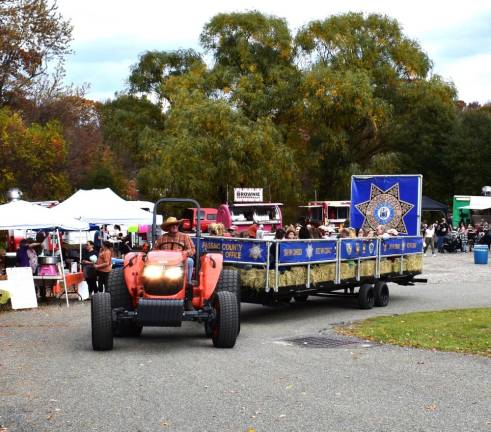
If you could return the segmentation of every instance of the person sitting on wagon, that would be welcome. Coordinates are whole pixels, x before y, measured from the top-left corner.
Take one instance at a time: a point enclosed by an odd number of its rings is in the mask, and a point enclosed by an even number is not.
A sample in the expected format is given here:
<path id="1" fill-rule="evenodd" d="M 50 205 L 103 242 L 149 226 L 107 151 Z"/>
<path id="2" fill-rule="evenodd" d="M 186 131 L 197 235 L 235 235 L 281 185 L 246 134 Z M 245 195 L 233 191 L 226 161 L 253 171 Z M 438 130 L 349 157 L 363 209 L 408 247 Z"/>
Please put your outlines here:
<path id="1" fill-rule="evenodd" d="M 192 288 L 191 284 L 194 265 L 193 257 L 196 251 L 193 243 L 190 237 L 186 234 L 179 231 L 179 225 L 183 222 L 174 217 L 168 217 L 161 227 L 165 232 L 155 243 L 153 249 L 160 250 L 180 250 L 187 258 L 188 282 L 190 286 L 186 291 L 186 302 L 185 304 L 186 310 L 192 310 Z"/>

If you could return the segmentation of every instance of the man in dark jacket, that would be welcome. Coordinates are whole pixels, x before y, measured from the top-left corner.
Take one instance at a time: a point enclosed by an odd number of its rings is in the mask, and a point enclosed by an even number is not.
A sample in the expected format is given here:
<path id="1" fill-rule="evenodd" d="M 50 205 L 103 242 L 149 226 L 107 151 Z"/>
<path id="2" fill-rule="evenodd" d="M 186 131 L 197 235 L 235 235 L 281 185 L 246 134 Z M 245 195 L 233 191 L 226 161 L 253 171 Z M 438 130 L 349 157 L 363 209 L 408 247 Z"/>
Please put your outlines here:
<path id="1" fill-rule="evenodd" d="M 94 265 L 97 260 L 97 252 L 94 247 L 94 243 L 92 241 L 88 241 L 85 248 L 82 252 L 82 258 L 81 262 L 83 267 L 83 271 L 85 279 L 88 285 L 89 293 L 97 292 L 97 282 L 96 284 L 97 276 L 97 272 Z"/>
<path id="2" fill-rule="evenodd" d="M 438 225 L 436 231 L 437 242 L 437 246 L 438 252 L 442 253 L 444 252 L 443 247 L 444 237 L 448 235 L 450 231 L 450 228 L 444 217 Z"/>

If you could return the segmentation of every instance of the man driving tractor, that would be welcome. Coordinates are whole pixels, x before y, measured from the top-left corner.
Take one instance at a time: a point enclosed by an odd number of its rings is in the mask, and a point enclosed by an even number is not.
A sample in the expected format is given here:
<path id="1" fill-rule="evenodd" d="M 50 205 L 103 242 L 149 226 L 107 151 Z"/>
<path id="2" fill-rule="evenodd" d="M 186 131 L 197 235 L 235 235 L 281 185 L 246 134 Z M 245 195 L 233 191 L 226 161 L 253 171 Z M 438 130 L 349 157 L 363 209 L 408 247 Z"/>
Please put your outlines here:
<path id="1" fill-rule="evenodd" d="M 174 217 L 168 217 L 160 227 L 166 232 L 155 242 L 154 249 L 159 250 L 181 250 L 187 256 L 188 284 L 186 291 L 185 310 L 193 310 L 192 300 L 193 295 L 191 282 L 194 265 L 193 257 L 196 251 L 192 240 L 188 235 L 179 231 L 179 225 L 183 222 Z"/>

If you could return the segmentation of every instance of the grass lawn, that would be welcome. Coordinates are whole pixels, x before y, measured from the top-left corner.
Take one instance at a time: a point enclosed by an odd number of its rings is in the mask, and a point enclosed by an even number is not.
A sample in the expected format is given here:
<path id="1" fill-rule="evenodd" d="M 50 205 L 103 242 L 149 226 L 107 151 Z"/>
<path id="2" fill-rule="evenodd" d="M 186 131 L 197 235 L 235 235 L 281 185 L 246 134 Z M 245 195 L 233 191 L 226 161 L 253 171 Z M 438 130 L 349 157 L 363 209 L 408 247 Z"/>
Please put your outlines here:
<path id="1" fill-rule="evenodd" d="M 374 341 L 412 347 L 483 355 L 491 358 L 491 308 L 479 308 L 477 309 L 449 310 L 444 311 L 412 313 L 401 315 L 371 318 L 364 321 L 355 323 L 348 327 L 339 327 L 338 332 Z"/>

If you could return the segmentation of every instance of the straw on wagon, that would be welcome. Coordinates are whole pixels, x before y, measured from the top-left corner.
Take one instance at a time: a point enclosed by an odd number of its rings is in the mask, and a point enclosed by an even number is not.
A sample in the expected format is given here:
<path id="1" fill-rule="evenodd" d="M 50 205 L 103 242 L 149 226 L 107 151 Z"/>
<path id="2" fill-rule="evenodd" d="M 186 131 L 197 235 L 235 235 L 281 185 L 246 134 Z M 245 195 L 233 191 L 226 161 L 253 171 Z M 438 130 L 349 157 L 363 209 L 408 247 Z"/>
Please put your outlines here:
<path id="1" fill-rule="evenodd" d="M 384 259 L 380 260 L 380 274 L 388 274 L 392 272 L 392 266 L 393 262 L 388 259 Z"/>
<path id="2" fill-rule="evenodd" d="M 329 263 L 325 264 L 315 265 L 311 267 L 311 283 L 315 284 L 318 283 L 325 282 L 334 281 L 336 276 L 336 263 Z"/>
<path id="3" fill-rule="evenodd" d="M 407 257 L 407 270 L 411 272 L 421 272 L 423 267 L 423 259 L 421 254 L 416 254 L 418 255 L 411 255 Z"/>
<path id="4" fill-rule="evenodd" d="M 370 276 L 374 276 L 375 274 L 376 263 L 375 260 L 364 260 L 360 262 L 360 276 L 366 277 Z"/>
<path id="5" fill-rule="evenodd" d="M 345 262 L 341 262 L 341 279 L 352 279 L 356 277 L 356 265 L 355 261 L 349 261 Z"/>
<path id="6" fill-rule="evenodd" d="M 264 289 L 265 285 L 266 277 L 266 271 L 262 269 L 258 269 L 254 268 L 255 269 L 243 270 L 240 271 L 241 275 L 241 284 L 242 286 L 257 290 Z"/>

